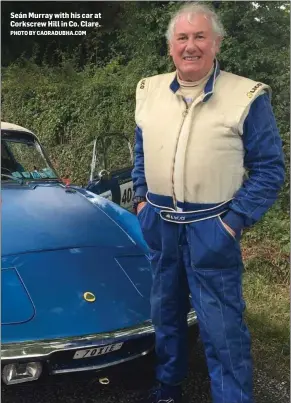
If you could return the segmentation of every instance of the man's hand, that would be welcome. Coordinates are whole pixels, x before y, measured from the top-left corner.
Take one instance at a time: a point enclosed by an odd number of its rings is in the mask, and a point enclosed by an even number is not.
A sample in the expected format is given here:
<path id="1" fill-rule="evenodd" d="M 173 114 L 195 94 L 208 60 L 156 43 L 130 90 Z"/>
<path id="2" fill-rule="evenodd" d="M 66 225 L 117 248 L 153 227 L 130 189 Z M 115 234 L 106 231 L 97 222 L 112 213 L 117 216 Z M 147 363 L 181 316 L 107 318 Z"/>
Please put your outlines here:
<path id="1" fill-rule="evenodd" d="M 234 237 L 236 237 L 236 234 L 232 228 L 231 228 L 225 223 L 221 220 L 226 230 Z"/>
<path id="2" fill-rule="evenodd" d="M 139 213 L 143 208 L 146 204 L 148 202 L 140 202 L 137 206 L 137 214 L 139 214 Z"/>

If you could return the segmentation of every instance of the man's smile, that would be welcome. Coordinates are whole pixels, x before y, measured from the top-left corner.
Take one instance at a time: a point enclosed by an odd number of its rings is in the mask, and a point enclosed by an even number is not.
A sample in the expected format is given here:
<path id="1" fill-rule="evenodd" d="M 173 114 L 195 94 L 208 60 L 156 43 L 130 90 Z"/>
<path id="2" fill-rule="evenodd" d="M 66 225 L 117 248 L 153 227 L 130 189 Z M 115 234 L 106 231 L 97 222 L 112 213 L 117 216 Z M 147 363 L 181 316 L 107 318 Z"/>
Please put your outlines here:
<path id="1" fill-rule="evenodd" d="M 198 61 L 200 58 L 200 56 L 185 56 L 184 55 L 183 60 L 192 62 L 194 61 Z"/>

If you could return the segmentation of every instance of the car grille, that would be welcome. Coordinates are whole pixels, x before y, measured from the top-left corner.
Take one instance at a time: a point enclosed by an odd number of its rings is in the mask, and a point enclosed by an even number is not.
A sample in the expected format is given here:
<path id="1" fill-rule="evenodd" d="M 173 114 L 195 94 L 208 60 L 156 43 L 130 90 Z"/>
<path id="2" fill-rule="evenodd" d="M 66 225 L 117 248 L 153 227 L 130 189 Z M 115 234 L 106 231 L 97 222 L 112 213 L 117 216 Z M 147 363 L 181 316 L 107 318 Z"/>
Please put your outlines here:
<path id="1" fill-rule="evenodd" d="M 121 349 L 110 353 L 94 357 L 90 357 L 82 359 L 72 359 L 77 350 L 73 350 L 53 353 L 48 362 L 49 366 L 49 371 L 52 373 L 64 372 L 69 371 L 90 369 L 92 367 L 100 367 L 113 365 L 117 362 L 129 359 L 134 356 L 139 355 L 146 351 L 147 352 L 153 348 L 154 344 L 154 335 L 147 336 L 125 341 Z M 89 346 L 86 348 L 94 348 L 94 346 Z"/>

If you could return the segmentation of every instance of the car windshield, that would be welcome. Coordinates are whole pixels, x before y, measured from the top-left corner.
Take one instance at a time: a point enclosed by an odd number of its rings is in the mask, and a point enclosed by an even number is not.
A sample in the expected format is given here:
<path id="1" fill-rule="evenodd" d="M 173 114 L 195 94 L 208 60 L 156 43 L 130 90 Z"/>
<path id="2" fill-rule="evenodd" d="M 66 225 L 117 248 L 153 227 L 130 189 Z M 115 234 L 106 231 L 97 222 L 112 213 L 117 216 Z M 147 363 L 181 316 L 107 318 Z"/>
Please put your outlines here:
<path id="1" fill-rule="evenodd" d="M 1 137 L 1 168 L 2 180 L 10 180 L 13 178 L 17 178 L 34 181 L 53 180 L 59 180 L 59 178 L 36 138 L 29 133 L 24 132 L 6 131 L 2 130 Z"/>
<path id="2" fill-rule="evenodd" d="M 131 145 L 126 135 L 119 133 L 114 134 L 105 134 L 99 138 L 95 139 L 95 144 L 93 148 L 93 156 L 91 166 L 91 181 L 93 178 L 98 179 L 98 173 L 102 170 L 107 170 L 111 172 L 127 168 L 132 166 L 133 153 Z"/>

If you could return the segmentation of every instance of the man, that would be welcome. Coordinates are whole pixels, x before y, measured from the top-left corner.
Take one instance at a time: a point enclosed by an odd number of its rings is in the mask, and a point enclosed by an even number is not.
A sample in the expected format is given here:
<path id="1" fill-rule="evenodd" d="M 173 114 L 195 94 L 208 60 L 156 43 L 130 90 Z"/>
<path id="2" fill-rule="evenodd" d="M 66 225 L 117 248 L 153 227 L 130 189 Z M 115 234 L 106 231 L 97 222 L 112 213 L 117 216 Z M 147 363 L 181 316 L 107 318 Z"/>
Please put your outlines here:
<path id="1" fill-rule="evenodd" d="M 206 5 L 193 3 L 182 7 L 170 22 L 167 34 L 170 54 L 176 67 L 175 72 L 142 79 L 137 86 L 136 99 L 136 123 L 135 166 L 132 174 L 135 194 L 134 203 L 144 237 L 150 249 L 153 277 L 151 300 L 152 318 L 156 333 L 156 351 L 158 359 L 156 374 L 159 386 L 147 401 L 151 403 L 179 403 L 182 399 L 181 383 L 187 374 L 187 314 L 189 307 L 189 289 L 197 316 L 211 380 L 213 403 L 253 403 L 252 384 L 252 363 L 250 349 L 250 336 L 243 319 L 244 303 L 241 290 L 243 265 L 239 243 L 242 230 L 258 221 L 275 200 L 284 179 L 284 169 L 281 142 L 270 103 L 270 89 L 267 85 L 221 71 L 216 58 L 224 32 L 217 15 Z"/>

